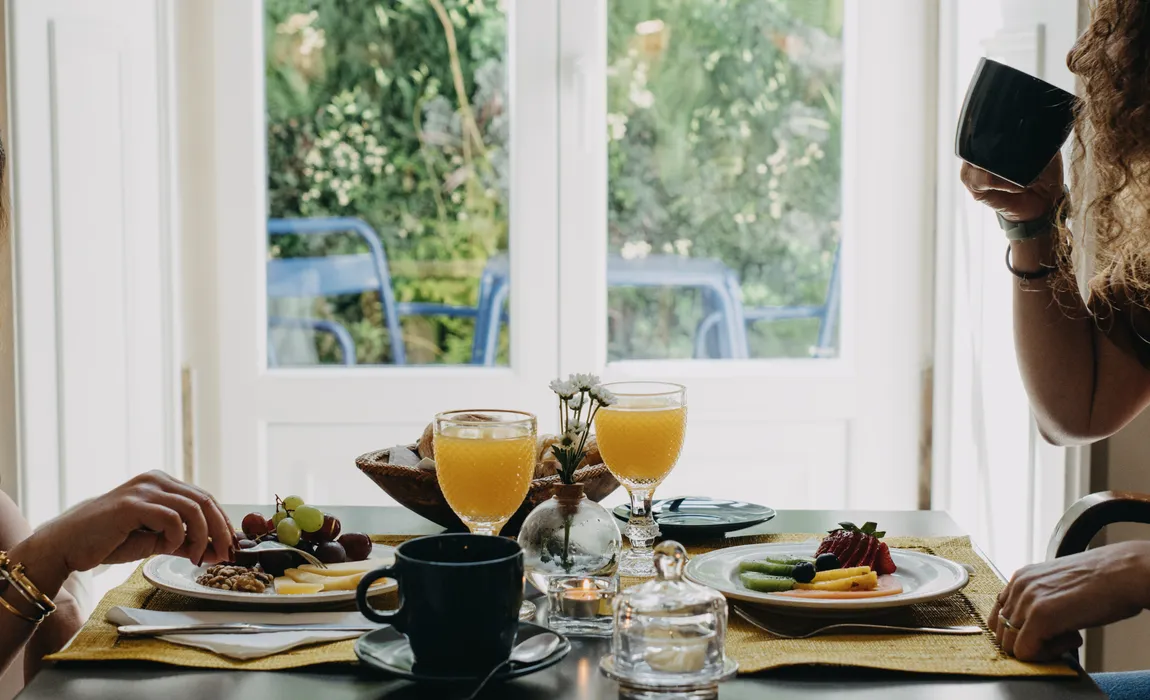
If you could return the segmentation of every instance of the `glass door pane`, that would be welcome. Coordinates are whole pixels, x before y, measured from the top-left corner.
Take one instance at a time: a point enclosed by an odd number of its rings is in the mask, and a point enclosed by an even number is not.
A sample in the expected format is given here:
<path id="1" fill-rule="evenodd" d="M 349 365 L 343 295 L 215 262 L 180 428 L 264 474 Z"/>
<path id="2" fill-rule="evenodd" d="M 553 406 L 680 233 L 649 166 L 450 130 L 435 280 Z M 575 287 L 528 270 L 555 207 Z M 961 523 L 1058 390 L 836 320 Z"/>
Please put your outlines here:
<path id="1" fill-rule="evenodd" d="M 502 315 L 508 289 L 509 145 L 507 17 L 502 3 L 471 0 L 380 2 L 365 0 L 265 0 L 268 226 L 267 259 L 268 363 L 270 367 L 333 365 L 508 365 L 508 327 Z"/>
<path id="2" fill-rule="evenodd" d="M 733 0 L 716 4 L 682 0 L 610 0 L 608 7 L 607 76 L 608 183 L 608 360 L 660 359 L 833 357 L 839 355 L 837 253 L 841 239 L 843 46 L 843 0 Z"/>

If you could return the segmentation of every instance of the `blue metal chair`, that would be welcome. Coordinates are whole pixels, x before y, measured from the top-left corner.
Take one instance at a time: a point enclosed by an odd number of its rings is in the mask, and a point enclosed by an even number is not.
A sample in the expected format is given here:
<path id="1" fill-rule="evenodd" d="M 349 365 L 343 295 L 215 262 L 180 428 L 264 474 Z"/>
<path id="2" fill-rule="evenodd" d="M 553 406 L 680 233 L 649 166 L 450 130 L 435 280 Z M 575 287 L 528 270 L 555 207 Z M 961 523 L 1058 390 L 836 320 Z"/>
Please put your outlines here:
<path id="1" fill-rule="evenodd" d="M 815 318 L 820 321 L 817 343 L 811 350 L 811 355 L 816 358 L 833 357 L 837 352 L 833 344 L 835 328 L 838 320 L 841 297 L 840 264 L 841 245 L 836 251 L 833 261 L 831 274 L 824 303 L 819 305 L 779 306 L 757 307 L 745 309 L 744 314 L 747 323 L 764 322 L 772 322 L 784 320 Z M 705 338 L 706 332 L 700 332 L 699 337 Z M 710 319 L 705 319 L 703 323 L 707 324 Z"/>
<path id="2" fill-rule="evenodd" d="M 400 321 L 403 316 L 440 316 L 478 318 L 479 308 L 420 302 L 396 302 L 385 251 L 377 233 L 362 219 L 351 217 L 270 219 L 268 223 L 268 238 L 285 235 L 328 235 L 336 233 L 353 233 L 365 242 L 370 252 L 358 254 L 272 259 L 267 260 L 267 293 L 269 298 L 323 297 L 372 291 L 378 292 L 382 305 L 394 364 L 402 365 L 407 363 Z M 354 344 L 346 328 L 336 322 L 316 319 L 269 317 L 269 326 L 306 328 L 333 333 L 341 348 L 345 365 L 355 363 Z M 478 356 L 480 364 L 493 364 L 495 357 L 489 359 L 473 351 L 473 361 Z M 275 358 L 269 344 L 269 366 L 275 366 Z M 479 346 L 479 330 L 477 326 L 474 345 Z"/>
<path id="3" fill-rule="evenodd" d="M 611 255 L 607 262 L 607 283 L 609 287 L 657 287 L 696 288 L 702 290 L 709 318 L 713 316 L 714 320 L 706 330 L 721 326 L 723 331 L 718 337 L 718 356 L 729 358 L 747 358 L 746 322 L 744 318 L 739 281 L 734 271 L 718 260 L 707 258 L 688 258 L 670 255 L 654 255 L 641 258 L 629 259 Z M 506 255 L 490 258 L 481 279 L 477 333 L 483 344 L 475 348 L 473 359 L 477 364 L 495 356 L 501 324 L 505 317 L 501 312 L 510 292 L 509 261 Z M 706 348 L 696 338 L 696 356 Z"/>

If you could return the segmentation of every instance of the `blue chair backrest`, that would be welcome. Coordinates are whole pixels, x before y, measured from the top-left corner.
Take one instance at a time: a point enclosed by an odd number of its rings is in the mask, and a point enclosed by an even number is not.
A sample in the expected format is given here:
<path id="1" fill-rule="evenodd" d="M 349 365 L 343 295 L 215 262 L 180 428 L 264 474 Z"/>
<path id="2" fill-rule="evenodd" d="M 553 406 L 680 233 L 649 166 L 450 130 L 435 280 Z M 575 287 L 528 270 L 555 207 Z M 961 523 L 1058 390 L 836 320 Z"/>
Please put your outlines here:
<path id="1" fill-rule="evenodd" d="M 327 235 L 339 233 L 353 233 L 366 243 L 369 253 L 361 254 L 271 259 L 267 263 L 267 293 L 270 298 L 284 298 L 339 295 L 377 290 L 383 307 L 394 364 L 407 364 L 398 310 L 384 248 L 376 231 L 361 219 L 353 217 L 331 217 L 299 219 L 268 219 L 268 238 L 285 235 Z"/>

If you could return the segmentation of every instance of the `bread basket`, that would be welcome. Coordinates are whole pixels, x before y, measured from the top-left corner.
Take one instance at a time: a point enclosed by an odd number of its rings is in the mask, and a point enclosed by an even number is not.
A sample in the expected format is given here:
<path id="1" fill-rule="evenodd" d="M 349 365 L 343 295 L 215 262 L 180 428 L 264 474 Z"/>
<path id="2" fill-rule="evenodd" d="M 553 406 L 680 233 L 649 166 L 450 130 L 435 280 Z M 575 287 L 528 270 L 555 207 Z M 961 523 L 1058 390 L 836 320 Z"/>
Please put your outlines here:
<path id="1" fill-rule="evenodd" d="M 421 516 L 451 530 L 466 530 L 465 526 L 450 508 L 440 489 L 435 471 L 423 468 L 388 463 L 390 450 L 380 450 L 361 455 L 356 461 L 357 467 L 379 487 L 401 505 Z M 526 517 L 536 506 L 550 498 L 554 487 L 561 482 L 557 474 L 533 479 L 523 504 L 501 531 L 501 535 L 515 535 Z M 617 488 L 619 484 L 603 463 L 580 467 L 575 474 L 576 481 L 583 484 L 586 496 L 597 503 Z"/>

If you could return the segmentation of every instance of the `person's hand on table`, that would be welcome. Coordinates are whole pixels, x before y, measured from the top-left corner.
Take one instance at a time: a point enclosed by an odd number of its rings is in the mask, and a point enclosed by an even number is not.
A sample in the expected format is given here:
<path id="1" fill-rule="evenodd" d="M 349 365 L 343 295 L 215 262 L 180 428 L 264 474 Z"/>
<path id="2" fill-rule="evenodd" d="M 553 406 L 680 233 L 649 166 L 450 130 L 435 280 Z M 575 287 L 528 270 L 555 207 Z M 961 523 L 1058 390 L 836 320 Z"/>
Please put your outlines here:
<path id="1" fill-rule="evenodd" d="M 1057 154 L 1030 187 L 1023 188 L 968 163 L 964 162 L 961 168 L 960 179 L 976 201 L 986 204 L 1008 220 L 1021 222 L 1032 221 L 1048 216 L 1058 204 L 1063 195 L 1063 164 L 1061 154 Z"/>
<path id="2" fill-rule="evenodd" d="M 9 552 L 12 560 L 24 564 L 31 580 L 52 597 L 69 573 L 89 570 L 103 564 L 115 564 L 139 560 L 155 554 L 172 554 L 185 557 L 198 564 L 227 561 L 235 544 L 235 531 L 221 508 L 207 492 L 157 471 L 138 476 L 109 492 L 79 505 L 41 527 Z"/>
<path id="3" fill-rule="evenodd" d="M 997 636 L 1005 652 L 1023 661 L 1051 661 L 1082 645 L 1080 630 L 1100 626 L 1135 616 L 1150 605 L 1150 588 L 1146 584 L 1150 566 L 1150 542 L 1124 542 L 1029 566 L 1018 571 L 1000 595 L 992 610 L 988 624 Z"/>

